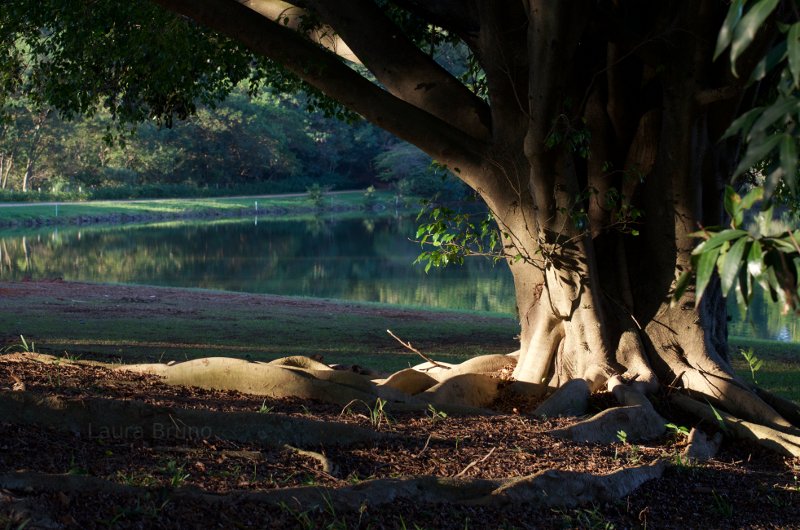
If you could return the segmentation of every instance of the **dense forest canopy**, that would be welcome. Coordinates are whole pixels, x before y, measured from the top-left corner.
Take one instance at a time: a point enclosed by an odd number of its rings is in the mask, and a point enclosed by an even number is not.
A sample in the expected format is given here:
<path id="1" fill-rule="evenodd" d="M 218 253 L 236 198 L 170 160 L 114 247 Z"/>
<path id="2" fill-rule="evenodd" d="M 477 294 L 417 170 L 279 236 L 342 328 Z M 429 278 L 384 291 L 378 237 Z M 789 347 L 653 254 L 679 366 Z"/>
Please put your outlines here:
<path id="1" fill-rule="evenodd" d="M 353 113 L 422 149 L 474 190 L 491 210 L 493 225 L 475 226 L 462 218 L 434 219 L 423 235 L 438 248 L 432 258 L 446 264 L 471 250 L 500 252 L 513 273 L 521 335 L 514 377 L 520 382 L 555 387 L 580 379 L 592 390 L 621 385 L 645 394 L 667 385 L 701 396 L 736 415 L 785 431 L 798 422 L 797 411 L 737 380 L 727 359 L 725 295 L 735 289 L 745 303 L 756 281 L 789 309 L 800 306 L 800 232 L 772 233 L 763 218 L 752 233 L 743 229 L 747 211 L 763 203 L 768 218 L 771 194 L 785 184 L 790 194 L 795 187 L 800 34 L 794 2 L 780 0 L 668 2 L 562 0 L 514 2 L 392 1 L 164 0 L 126 3 L 10 0 L 0 7 L 6 94 L 25 82 L 33 101 L 66 117 L 106 110 L 120 123 L 150 120 L 168 125 L 197 112 L 197 103 L 214 104 L 244 81 L 253 92 L 265 84 L 285 92 L 306 91 L 310 106 L 347 119 Z M 455 72 L 436 61 L 435 48 L 453 42 L 468 50 L 465 71 Z M 466 240 L 447 231 L 460 222 Z M 758 186 L 747 194 L 745 174 Z M 689 286 L 690 272 L 697 276 L 696 288 Z"/>

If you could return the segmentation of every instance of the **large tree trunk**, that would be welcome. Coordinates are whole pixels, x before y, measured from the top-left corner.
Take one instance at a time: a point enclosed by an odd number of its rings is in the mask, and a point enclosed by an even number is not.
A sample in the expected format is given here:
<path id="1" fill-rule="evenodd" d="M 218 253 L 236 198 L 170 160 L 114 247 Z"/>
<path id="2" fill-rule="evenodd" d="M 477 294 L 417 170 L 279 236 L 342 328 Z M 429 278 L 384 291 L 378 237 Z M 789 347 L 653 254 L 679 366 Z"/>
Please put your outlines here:
<path id="1" fill-rule="evenodd" d="M 712 2 L 680 9 L 651 7 L 663 17 L 664 43 L 637 44 L 601 39 L 586 26 L 589 7 L 583 1 L 531 2 L 527 40 L 531 68 L 527 88 L 529 108 L 524 136 L 524 161 L 494 163 L 495 180 L 514 181 L 500 193 L 481 192 L 498 220 L 514 279 L 521 330 L 521 352 L 514 376 L 518 380 L 558 387 L 575 378 L 585 379 L 591 389 L 602 388 L 612 376 L 620 376 L 638 390 L 649 394 L 661 386 L 682 388 L 744 417 L 774 426 L 789 426 L 780 416 L 736 379 L 727 359 L 725 303 L 718 288 L 710 288 L 699 305 L 690 291 L 674 304 L 670 299 L 677 279 L 688 266 L 695 240 L 689 235 L 702 226 L 721 224 L 721 193 L 733 155 L 730 145 L 716 142 L 723 130 L 716 122 L 729 123 L 736 105 L 728 101 L 698 103 L 698 94 L 714 90 L 710 61 L 716 15 Z M 579 48 L 604 44 L 607 54 L 579 54 Z M 642 221 L 626 216 L 636 209 L 645 213 Z M 529 178 L 509 178 L 527 172 Z"/>

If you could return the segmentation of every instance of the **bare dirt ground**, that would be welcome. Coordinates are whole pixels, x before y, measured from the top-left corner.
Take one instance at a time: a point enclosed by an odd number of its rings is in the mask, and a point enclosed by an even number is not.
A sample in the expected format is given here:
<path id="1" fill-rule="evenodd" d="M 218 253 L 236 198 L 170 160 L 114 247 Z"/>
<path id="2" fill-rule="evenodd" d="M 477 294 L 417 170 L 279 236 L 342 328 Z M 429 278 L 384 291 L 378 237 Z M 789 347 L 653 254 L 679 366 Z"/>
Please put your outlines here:
<path id="1" fill-rule="evenodd" d="M 800 459 L 785 458 L 748 443 L 726 439 L 717 457 L 706 464 L 690 464 L 677 457 L 685 444 L 684 437 L 671 435 L 643 444 L 620 443 L 609 445 L 578 444 L 552 437 L 549 431 L 575 421 L 571 419 L 539 419 L 519 413 L 523 404 L 510 402 L 495 404 L 504 413 L 489 415 L 446 416 L 434 410 L 375 415 L 369 404 L 333 405 L 308 400 L 272 399 L 232 392 L 168 386 L 155 377 L 95 366 L 38 362 L 25 352 L 0 355 L 0 409 L 33 400 L 57 412 L 105 400 L 123 404 L 144 403 L 166 413 L 179 410 L 229 413 L 232 422 L 249 413 L 278 421 L 306 421 L 332 434 L 342 425 L 365 435 L 364 441 L 346 441 L 330 434 L 313 443 L 292 447 L 275 439 L 241 442 L 196 429 L 168 428 L 154 436 L 134 431 L 88 430 L 39 421 L 31 411 L 6 408 L 8 417 L 0 413 L 0 528 L 590 528 L 800 528 Z M 463 480 L 462 488 L 479 489 L 496 480 L 530 475 L 553 469 L 605 474 L 661 460 L 668 463 L 662 477 L 646 483 L 630 495 L 612 502 L 598 502 L 570 508 L 544 507 L 531 503 L 477 503 L 454 496 L 447 502 L 420 502 L 425 476 Z M 680 425 L 695 426 L 697 422 L 672 410 L 661 400 L 658 411 Z M 228 300 L 241 305 L 244 297 L 195 293 L 208 306 Z M 149 296 L 163 296 L 164 291 L 132 288 L 125 296 L 146 301 Z M 613 398 L 603 393 L 592 396 L 592 413 L 605 408 Z M 406 477 L 423 477 L 407 487 Z M 384 487 L 380 503 L 374 493 Z M 702 425 L 711 433 L 715 425 Z"/>

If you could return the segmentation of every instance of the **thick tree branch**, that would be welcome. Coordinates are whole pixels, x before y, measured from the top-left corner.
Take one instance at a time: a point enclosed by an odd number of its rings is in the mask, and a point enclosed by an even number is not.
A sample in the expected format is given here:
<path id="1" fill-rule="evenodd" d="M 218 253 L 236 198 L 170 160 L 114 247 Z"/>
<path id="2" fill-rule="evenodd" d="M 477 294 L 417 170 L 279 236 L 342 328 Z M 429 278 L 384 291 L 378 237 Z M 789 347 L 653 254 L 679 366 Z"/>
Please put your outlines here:
<path id="1" fill-rule="evenodd" d="M 239 0 L 242 4 L 265 17 L 289 28 L 303 33 L 311 40 L 346 60 L 357 64 L 361 64 L 360 60 L 341 38 L 328 26 L 316 27 L 312 29 L 303 29 L 303 19 L 308 14 L 306 10 L 295 5 L 279 0 Z"/>
<path id="2" fill-rule="evenodd" d="M 301 79 L 378 126 L 419 147 L 440 162 L 454 170 L 472 187 L 482 186 L 478 176 L 484 144 L 426 112 L 390 94 L 346 66 L 333 54 L 304 38 L 296 32 L 262 16 L 234 0 L 154 0 L 162 7 L 192 19 L 201 24 L 234 38 L 256 53 L 282 64 Z"/>
<path id="3" fill-rule="evenodd" d="M 407 38 L 402 32 L 380 9 L 372 0 L 350 0 L 346 2 L 331 0 L 307 0 L 308 5 L 343 38 L 382 85 L 394 95 L 428 112 L 476 138 L 487 141 L 491 134 L 489 110 L 485 103 Z"/>

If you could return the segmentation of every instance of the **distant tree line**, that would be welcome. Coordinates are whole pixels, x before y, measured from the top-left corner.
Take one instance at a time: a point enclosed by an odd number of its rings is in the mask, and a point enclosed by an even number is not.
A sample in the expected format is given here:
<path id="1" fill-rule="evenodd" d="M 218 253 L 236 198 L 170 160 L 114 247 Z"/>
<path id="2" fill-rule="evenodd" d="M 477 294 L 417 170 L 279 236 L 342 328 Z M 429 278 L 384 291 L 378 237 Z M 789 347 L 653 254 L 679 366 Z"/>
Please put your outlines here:
<path id="1" fill-rule="evenodd" d="M 315 184 L 330 189 L 363 188 L 373 184 L 396 188 L 402 194 L 425 194 L 444 189 L 449 195 L 463 193 L 463 185 L 432 165 L 428 155 L 366 122 L 349 124 L 328 116 L 321 110 L 309 111 L 305 96 L 277 96 L 267 90 L 252 94 L 241 87 L 216 107 L 202 106 L 195 116 L 167 127 L 148 122 L 124 133 L 116 129 L 110 114 L 101 112 L 75 120 L 65 119 L 22 93 L 19 98 L 5 100 L 0 128 L 0 199 L 30 200 L 45 196 L 56 198 L 117 198 L 142 196 L 215 195 L 230 192 L 280 193 L 304 190 Z"/>

